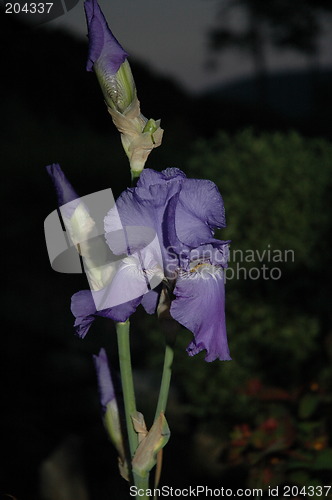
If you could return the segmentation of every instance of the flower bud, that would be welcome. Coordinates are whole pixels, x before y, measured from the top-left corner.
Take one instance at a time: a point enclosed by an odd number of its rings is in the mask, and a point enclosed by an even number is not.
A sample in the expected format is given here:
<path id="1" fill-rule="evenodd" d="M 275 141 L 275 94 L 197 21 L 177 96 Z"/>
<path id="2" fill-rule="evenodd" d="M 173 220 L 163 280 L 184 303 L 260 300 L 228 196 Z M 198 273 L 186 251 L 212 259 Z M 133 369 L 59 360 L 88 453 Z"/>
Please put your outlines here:
<path id="1" fill-rule="evenodd" d="M 146 119 L 140 111 L 140 104 L 137 97 L 135 84 L 127 58 L 127 54 L 111 32 L 96 0 L 86 0 L 85 9 L 89 35 L 89 50 L 87 66 L 88 71 L 95 71 L 103 93 L 108 109 L 115 125 L 121 134 L 122 143 L 129 160 L 133 177 L 138 176 L 143 169 L 148 156 L 153 148 L 158 147 L 161 143 L 163 131 L 160 127 L 160 120 Z"/>
<path id="2" fill-rule="evenodd" d="M 95 221 L 91 216 L 88 208 L 75 191 L 63 172 L 59 164 L 53 164 L 46 167 L 47 171 L 51 178 L 55 187 L 61 216 L 67 233 L 71 241 L 83 259 L 84 267 L 90 286 L 92 290 L 101 290 L 110 283 L 115 272 L 116 264 L 109 259 L 109 249 L 105 241 L 104 234 L 100 234 Z"/>
<path id="3" fill-rule="evenodd" d="M 98 354 L 93 356 L 98 381 L 100 400 L 104 416 L 104 424 L 111 440 L 119 454 L 119 466 L 121 474 L 128 481 L 128 471 L 125 456 L 124 446 L 121 429 L 119 411 L 110 370 L 108 363 L 106 351 L 103 347 Z"/>

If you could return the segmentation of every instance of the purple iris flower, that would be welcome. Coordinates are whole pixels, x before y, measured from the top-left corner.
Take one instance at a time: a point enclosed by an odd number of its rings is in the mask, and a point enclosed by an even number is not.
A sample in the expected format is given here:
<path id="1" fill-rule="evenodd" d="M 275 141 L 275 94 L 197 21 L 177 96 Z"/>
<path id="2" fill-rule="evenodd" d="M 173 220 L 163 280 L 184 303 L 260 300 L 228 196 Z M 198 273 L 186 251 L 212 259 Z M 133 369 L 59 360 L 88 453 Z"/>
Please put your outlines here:
<path id="1" fill-rule="evenodd" d="M 94 65 L 96 65 L 106 73 L 111 76 L 116 74 L 122 64 L 126 59 L 128 55 L 121 46 L 112 33 L 108 26 L 104 16 L 98 4 L 97 0 L 86 0 L 84 4 L 88 28 L 89 44 L 89 49 L 87 67 L 87 71 L 93 71 Z"/>
<path id="2" fill-rule="evenodd" d="M 207 350 L 206 361 L 212 361 L 216 359 L 231 360 L 228 348 L 225 321 L 225 298 L 223 269 L 227 266 L 228 254 L 228 243 L 214 238 L 214 229 L 225 227 L 225 212 L 222 198 L 215 184 L 207 180 L 188 179 L 180 169 L 170 168 L 160 172 L 146 168 L 142 173 L 135 188 L 130 188 L 123 192 L 105 218 L 106 239 L 111 250 L 118 255 L 126 251 L 129 255 L 138 252 L 148 244 L 144 232 L 130 241 L 119 245 L 119 240 L 113 237 L 114 229 L 120 218 L 124 231 L 128 228 L 145 226 L 154 230 L 157 235 L 162 253 L 164 283 L 174 297 L 171 303 L 170 313 L 173 318 L 193 332 L 194 337 L 187 349 L 188 354 L 192 356 L 203 350 Z M 116 320 L 113 310 L 122 311 L 125 318 L 129 317 L 129 302 L 103 311 L 93 311 L 92 299 L 88 292 L 81 292 L 72 297 L 72 311 L 76 317 L 77 331 L 86 333 L 95 315 L 106 315 Z M 150 315 L 156 311 L 160 295 L 160 286 L 145 294 L 130 305 L 131 309 L 135 309 L 137 303 L 141 303 Z M 119 282 L 119 287 L 127 287 L 126 283 Z"/>

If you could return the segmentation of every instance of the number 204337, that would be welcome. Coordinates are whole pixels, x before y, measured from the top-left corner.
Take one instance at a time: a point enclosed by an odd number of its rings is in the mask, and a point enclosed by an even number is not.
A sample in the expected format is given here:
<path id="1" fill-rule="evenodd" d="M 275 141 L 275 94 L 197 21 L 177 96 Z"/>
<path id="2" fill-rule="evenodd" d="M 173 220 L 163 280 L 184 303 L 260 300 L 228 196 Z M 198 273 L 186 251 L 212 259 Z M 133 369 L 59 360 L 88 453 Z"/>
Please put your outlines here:
<path id="1" fill-rule="evenodd" d="M 16 3 L 9 2 L 5 2 L 5 13 L 8 14 L 49 14 L 53 6 L 53 3 L 46 3 L 42 2 L 36 3 L 22 3 L 14 2 Z"/>

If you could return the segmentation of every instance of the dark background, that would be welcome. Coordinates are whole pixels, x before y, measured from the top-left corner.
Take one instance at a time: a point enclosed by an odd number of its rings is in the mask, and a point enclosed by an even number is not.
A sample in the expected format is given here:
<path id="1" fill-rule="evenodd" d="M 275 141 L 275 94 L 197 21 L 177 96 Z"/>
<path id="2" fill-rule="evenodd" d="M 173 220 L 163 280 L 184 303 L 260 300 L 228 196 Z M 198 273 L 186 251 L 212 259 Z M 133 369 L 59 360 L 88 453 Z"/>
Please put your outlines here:
<path id="1" fill-rule="evenodd" d="M 202 356 L 189 359 L 184 351 L 191 335 L 180 328 L 168 418 L 173 435 L 165 450 L 163 484 L 181 488 L 188 485 L 205 484 L 211 487 L 263 487 L 287 484 L 302 486 L 329 484 L 332 469 L 331 426 L 328 416 L 331 409 L 330 235 L 331 229 L 331 71 L 321 70 L 314 60 L 315 51 L 304 42 L 313 36 L 309 30 L 295 33 L 293 44 L 301 42 L 313 59 L 309 71 L 271 76 L 259 63 L 254 78 L 195 97 L 188 95 L 171 80 L 157 75 L 136 60 L 131 62 L 144 115 L 161 119 L 165 134 L 163 145 L 152 153 L 147 166 L 158 169 L 177 165 L 190 176 L 209 178 L 219 185 L 225 201 L 229 227 L 220 237 L 232 240 L 232 249 L 294 249 L 296 261 L 283 263 L 281 281 L 235 280 L 227 284 L 228 333 L 233 362 L 205 364 Z M 24 24 L 0 11 L 0 32 L 2 52 L 1 105 L 1 155 L 4 232 L 2 257 L 5 270 L 2 374 L 1 450 L 3 465 L 0 475 L 0 493 L 13 495 L 19 500 L 46 500 L 128 498 L 127 485 L 117 476 L 115 452 L 108 442 L 101 422 L 96 381 L 91 356 L 106 344 L 113 367 L 117 366 L 113 323 L 98 319 L 84 342 L 74 336 L 69 306 L 71 294 L 87 286 L 83 276 L 55 274 L 49 263 L 43 233 L 43 221 L 56 206 L 56 199 L 44 166 L 58 161 L 81 196 L 110 187 L 117 196 L 130 182 L 128 165 L 118 135 L 105 109 L 95 76 L 85 72 L 87 45 L 60 31 L 50 32 Z M 163 344 L 156 318 L 146 318 L 140 310 L 132 318 L 133 359 L 140 407 L 151 422 L 162 360 Z M 233 42 L 220 27 L 219 35 L 211 33 L 211 51 Z M 257 27 L 253 27 L 250 37 L 241 42 L 254 50 Z"/>

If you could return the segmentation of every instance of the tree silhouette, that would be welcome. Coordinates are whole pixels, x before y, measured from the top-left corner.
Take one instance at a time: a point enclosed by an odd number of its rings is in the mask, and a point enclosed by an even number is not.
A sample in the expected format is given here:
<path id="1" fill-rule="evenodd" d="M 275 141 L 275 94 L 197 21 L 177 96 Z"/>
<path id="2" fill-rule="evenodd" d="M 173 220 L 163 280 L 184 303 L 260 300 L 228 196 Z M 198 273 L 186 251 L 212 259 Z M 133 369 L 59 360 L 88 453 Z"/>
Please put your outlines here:
<path id="1" fill-rule="evenodd" d="M 217 18 L 217 26 L 211 29 L 208 34 L 209 40 L 209 48 L 216 53 L 233 46 L 249 53 L 254 64 L 258 93 L 261 104 L 264 104 L 266 91 L 266 48 L 270 44 L 279 49 L 291 48 L 307 55 L 313 68 L 317 66 L 317 56 L 319 51 L 318 38 L 322 29 L 322 15 L 332 16 L 332 2 L 327 0 L 223 0 L 220 3 Z"/>

